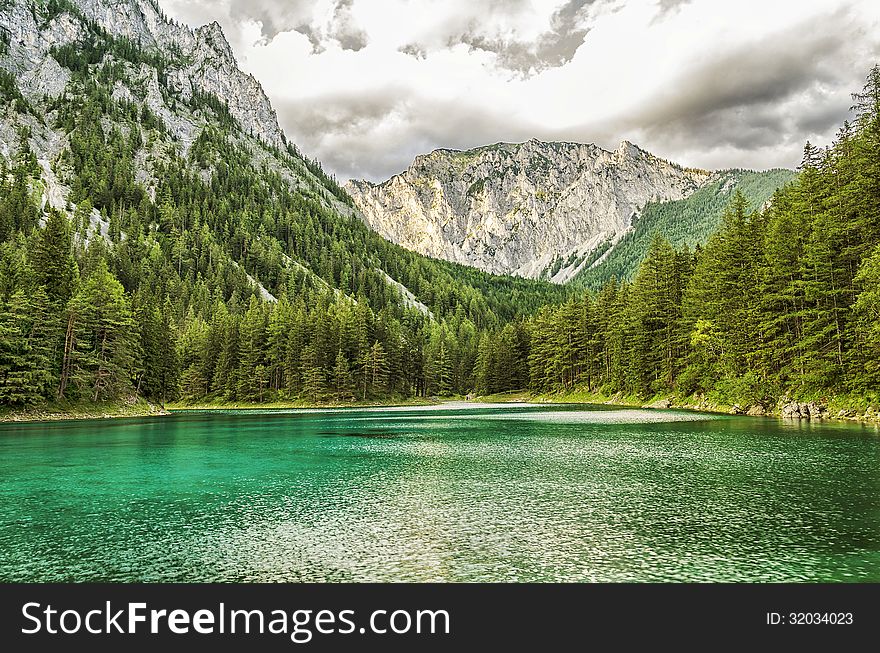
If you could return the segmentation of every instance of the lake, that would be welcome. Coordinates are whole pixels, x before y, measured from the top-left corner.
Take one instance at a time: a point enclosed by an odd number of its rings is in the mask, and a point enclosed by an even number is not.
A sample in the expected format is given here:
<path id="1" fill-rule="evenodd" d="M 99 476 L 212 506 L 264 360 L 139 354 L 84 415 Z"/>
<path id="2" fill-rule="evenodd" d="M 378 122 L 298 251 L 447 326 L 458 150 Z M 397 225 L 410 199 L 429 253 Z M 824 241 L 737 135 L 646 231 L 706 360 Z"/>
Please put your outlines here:
<path id="1" fill-rule="evenodd" d="M 880 581 L 880 438 L 876 427 L 583 405 L 447 405 L 421 408 L 188 412 L 162 418 L 1 425 L 0 430 L 0 581 Z"/>

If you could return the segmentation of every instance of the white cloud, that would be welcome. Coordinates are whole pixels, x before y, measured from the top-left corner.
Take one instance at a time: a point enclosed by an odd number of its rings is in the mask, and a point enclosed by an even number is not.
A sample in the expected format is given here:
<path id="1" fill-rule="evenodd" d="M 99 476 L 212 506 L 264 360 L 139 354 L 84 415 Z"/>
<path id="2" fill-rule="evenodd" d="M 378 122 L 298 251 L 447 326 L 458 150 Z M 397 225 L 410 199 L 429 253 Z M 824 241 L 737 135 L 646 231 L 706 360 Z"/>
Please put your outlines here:
<path id="1" fill-rule="evenodd" d="M 625 137 L 666 158 L 701 167 L 765 167 L 797 164 L 804 139 L 827 142 L 846 113 L 849 93 L 858 89 L 865 73 L 880 55 L 880 4 L 872 0 L 739 1 L 601 0 L 575 2 L 556 0 L 321 0 L 317 2 L 273 0 L 159 0 L 170 15 L 194 25 L 218 19 L 243 66 L 262 82 L 290 139 L 343 178 L 356 175 L 379 180 L 405 168 L 416 154 L 438 147 L 470 147 L 500 140 L 548 139 L 590 141 L 611 147 Z"/>

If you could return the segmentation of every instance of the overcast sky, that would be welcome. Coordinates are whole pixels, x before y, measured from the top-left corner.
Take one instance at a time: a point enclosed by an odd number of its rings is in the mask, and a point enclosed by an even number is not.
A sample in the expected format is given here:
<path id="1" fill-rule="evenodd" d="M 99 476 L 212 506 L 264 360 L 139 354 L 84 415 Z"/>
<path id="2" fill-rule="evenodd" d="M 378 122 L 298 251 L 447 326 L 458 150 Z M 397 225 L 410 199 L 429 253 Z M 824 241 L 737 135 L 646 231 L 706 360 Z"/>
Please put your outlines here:
<path id="1" fill-rule="evenodd" d="M 874 0 L 261 0 L 159 0 L 168 14 L 195 27 L 214 20 L 220 22 L 243 68 L 261 81 L 289 138 L 343 180 L 353 177 L 382 180 L 406 168 L 415 155 L 440 147 L 464 149 L 497 141 L 570 140 L 614 147 L 625 138 L 658 155 L 686 165 L 708 168 L 796 166 L 806 139 L 825 145 L 848 114 L 851 92 L 859 89 L 870 66 L 880 60 L 880 2 Z"/>

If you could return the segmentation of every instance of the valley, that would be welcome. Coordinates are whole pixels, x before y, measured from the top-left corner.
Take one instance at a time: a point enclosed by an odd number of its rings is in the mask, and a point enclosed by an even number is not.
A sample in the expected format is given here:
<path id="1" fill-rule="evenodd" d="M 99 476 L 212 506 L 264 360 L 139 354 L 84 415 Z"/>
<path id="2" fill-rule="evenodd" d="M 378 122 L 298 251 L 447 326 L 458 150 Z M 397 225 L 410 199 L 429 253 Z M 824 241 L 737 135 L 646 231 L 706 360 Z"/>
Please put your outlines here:
<path id="1" fill-rule="evenodd" d="M 880 73 L 873 67 L 856 99 L 855 114 L 825 150 L 808 143 L 798 170 L 706 170 L 678 166 L 624 140 L 615 150 L 573 142 L 498 143 L 464 151 L 441 149 L 417 157 L 410 168 L 382 183 L 340 182 L 287 138 L 259 81 L 241 70 L 218 23 L 193 29 L 168 18 L 154 0 L 16 0 L 0 4 L 0 404 L 6 415 L 93 404 L 96 415 L 113 406 L 220 405 L 397 403 L 521 391 L 547 397 L 581 392 L 606 396 L 704 398 L 709 405 L 774 411 L 791 402 L 814 403 L 865 416 L 878 407 L 880 344 L 880 193 L 877 189 L 880 111 Z"/>

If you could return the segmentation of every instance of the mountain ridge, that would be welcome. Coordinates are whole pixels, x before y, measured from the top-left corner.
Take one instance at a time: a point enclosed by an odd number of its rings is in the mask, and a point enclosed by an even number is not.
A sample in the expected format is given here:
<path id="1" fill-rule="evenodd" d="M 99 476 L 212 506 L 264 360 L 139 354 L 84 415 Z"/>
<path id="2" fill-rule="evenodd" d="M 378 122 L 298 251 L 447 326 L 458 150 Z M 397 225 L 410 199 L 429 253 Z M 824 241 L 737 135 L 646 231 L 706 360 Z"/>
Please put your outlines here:
<path id="1" fill-rule="evenodd" d="M 369 225 L 386 238 L 422 254 L 442 258 L 496 273 L 566 282 L 578 276 L 588 265 L 597 265 L 605 255 L 599 248 L 613 248 L 632 228 L 642 210 L 650 203 L 682 200 L 730 171 L 708 171 L 671 162 L 655 155 L 625 139 L 612 151 L 591 143 L 564 141 L 541 141 L 535 138 L 519 143 L 496 143 L 465 150 L 442 148 L 415 157 L 409 168 L 379 183 L 351 179 L 345 186 Z M 517 177 L 512 184 L 503 178 L 511 174 Z M 527 164 L 525 172 L 511 163 Z M 489 161 L 496 167 L 487 171 Z"/>

